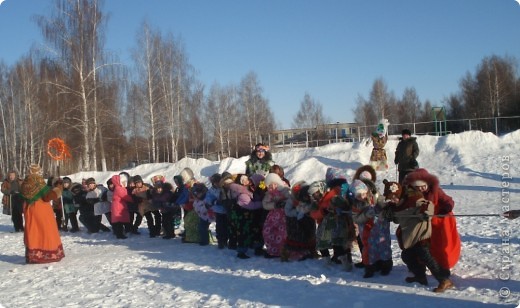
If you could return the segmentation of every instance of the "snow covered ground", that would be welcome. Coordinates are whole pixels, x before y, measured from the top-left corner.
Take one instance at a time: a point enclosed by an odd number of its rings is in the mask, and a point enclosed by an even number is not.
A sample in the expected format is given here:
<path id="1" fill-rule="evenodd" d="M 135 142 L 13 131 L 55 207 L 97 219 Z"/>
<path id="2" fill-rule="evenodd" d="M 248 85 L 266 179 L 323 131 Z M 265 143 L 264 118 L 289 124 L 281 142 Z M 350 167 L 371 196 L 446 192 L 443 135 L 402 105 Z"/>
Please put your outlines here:
<path id="1" fill-rule="evenodd" d="M 258 257 L 242 260 L 235 257 L 236 251 L 217 249 L 216 245 L 202 247 L 195 244 L 182 244 L 179 239 L 148 238 L 145 221 L 141 226 L 141 235 L 134 235 L 125 240 L 118 240 L 109 233 L 88 234 L 84 231 L 75 234 L 61 233 L 66 256 L 61 262 L 41 265 L 24 265 L 23 233 L 13 233 L 9 215 L 0 215 L 0 305 L 7 307 L 259 307 L 285 306 L 302 307 L 476 307 L 492 305 L 518 306 L 520 301 L 520 274 L 519 233 L 520 219 L 510 221 L 500 217 L 458 217 L 458 227 L 463 243 L 461 259 L 452 272 L 456 288 L 437 295 L 431 291 L 437 282 L 429 276 L 430 287 L 407 283 L 403 280 L 408 274 L 400 258 L 400 251 L 395 240 L 393 246 L 394 270 L 386 277 L 377 275 L 369 279 L 362 278 L 363 271 L 344 272 L 339 265 L 330 265 L 321 260 L 282 263 L 277 259 Z M 443 188 L 456 201 L 454 214 L 499 214 L 505 206 L 520 210 L 520 130 L 498 138 L 492 134 L 473 131 L 446 137 L 420 136 L 418 141 L 421 152 L 418 160 L 420 165 L 439 177 Z M 372 146 L 365 143 L 341 143 L 313 149 L 295 150 L 273 155 L 275 162 L 283 166 L 290 182 L 323 180 L 327 166 L 347 168 L 352 176 L 356 168 L 368 162 Z M 175 164 L 162 163 L 142 165 L 128 171 L 132 175 L 139 174 L 146 180 L 157 174 L 164 174 L 169 181 L 185 167 L 191 167 L 199 180 L 204 181 L 215 172 L 243 172 L 246 157 L 215 162 L 185 159 Z M 91 176 L 104 183 L 114 172 L 86 172 L 70 175 L 74 181 Z M 389 162 L 393 161 L 397 139 L 394 135 L 386 146 Z M 383 178 L 395 179 L 396 173 L 393 165 L 388 172 L 378 174 L 380 186 Z M 359 260 L 359 253 L 355 253 L 355 261 Z"/>

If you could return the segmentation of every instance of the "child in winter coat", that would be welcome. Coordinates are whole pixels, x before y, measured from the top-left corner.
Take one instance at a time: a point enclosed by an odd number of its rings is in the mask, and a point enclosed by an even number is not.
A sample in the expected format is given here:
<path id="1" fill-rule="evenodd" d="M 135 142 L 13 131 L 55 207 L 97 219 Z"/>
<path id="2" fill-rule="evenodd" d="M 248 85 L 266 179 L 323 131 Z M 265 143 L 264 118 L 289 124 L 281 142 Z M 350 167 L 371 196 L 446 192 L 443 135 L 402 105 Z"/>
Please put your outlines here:
<path id="1" fill-rule="evenodd" d="M 209 227 L 211 223 L 215 221 L 215 214 L 211 208 L 211 203 L 210 199 L 207 194 L 208 188 L 202 183 L 195 183 L 192 188 L 191 192 L 195 199 L 193 205 L 195 211 L 199 217 L 198 232 L 199 230 L 199 243 L 201 246 L 205 246 L 209 244 Z"/>
<path id="2" fill-rule="evenodd" d="M 382 275 L 388 275 L 393 267 L 391 248 L 389 221 L 379 215 L 384 207 L 384 202 L 382 198 L 378 198 L 377 191 L 372 181 L 355 179 L 351 186 L 351 191 L 354 197 L 352 201 L 353 221 L 358 224 L 363 247 L 362 252 L 362 260 L 365 270 L 364 278 L 372 278 L 375 272 L 380 271 Z"/>
<path id="3" fill-rule="evenodd" d="M 269 212 L 267 215 L 262 232 L 266 249 L 265 257 L 267 258 L 280 257 L 284 246 L 287 235 L 286 228 L 285 210 L 284 210 L 286 202 L 290 199 L 290 189 L 285 182 L 281 179 L 279 175 L 275 173 L 269 173 L 266 177 L 264 181 L 267 188 L 267 192 L 262 200 L 263 208 Z"/>
<path id="4" fill-rule="evenodd" d="M 332 248 L 334 253 L 330 261 L 339 264 L 343 264 L 344 268 L 348 271 L 352 270 L 352 259 L 351 248 L 353 239 L 351 233 L 346 232 L 353 227 L 352 220 L 346 210 L 351 208 L 342 196 L 342 191 L 346 191 L 348 187 L 345 170 L 329 167 L 326 172 L 326 181 L 328 189 L 320 201 L 319 205 L 322 212 L 323 218 L 317 229 L 317 249 L 324 252 Z M 347 206 L 343 206 L 340 202 L 334 203 L 331 201 L 337 197 L 342 197 Z M 335 205 L 342 207 L 346 207 L 345 209 L 339 208 Z"/>
<path id="5" fill-rule="evenodd" d="M 210 179 L 211 187 L 208 188 L 207 197 L 208 203 L 212 205 L 211 208 L 215 214 L 216 230 L 216 235 L 218 243 L 218 248 L 222 249 L 228 246 L 228 215 L 226 207 L 222 204 L 221 199 L 223 192 L 221 188 L 220 184 L 222 177 L 219 173 L 211 175 Z"/>
<path id="6" fill-rule="evenodd" d="M 163 239 L 169 240 L 170 239 L 175 238 L 176 235 L 174 231 L 174 214 L 176 210 L 180 209 L 180 207 L 174 203 L 174 195 L 171 184 L 165 181 L 164 176 L 155 176 L 151 178 L 154 183 L 154 187 L 151 191 L 151 199 L 152 207 L 160 211 L 162 219 Z"/>
<path id="7" fill-rule="evenodd" d="M 308 193 L 309 185 L 303 181 L 295 184 L 291 189 L 291 198 L 288 199 L 285 205 L 286 226 L 287 236 L 282 254 L 282 261 L 291 260 L 303 260 L 307 258 L 316 256 L 316 225 L 314 219 L 308 215 L 312 207 Z"/>
<path id="8" fill-rule="evenodd" d="M 227 191 L 227 196 L 229 200 L 233 200 L 230 213 L 230 242 L 232 238 L 236 238 L 237 248 L 237 257 L 241 259 L 248 259 L 247 251 L 249 247 L 254 246 L 257 231 L 253 224 L 253 211 L 257 210 L 262 208 L 262 200 L 255 196 L 254 190 L 257 185 L 252 185 L 249 179 L 246 175 L 238 175 L 233 182 L 231 177 L 222 178 L 223 186 Z M 258 179 L 257 184 L 260 182 L 259 179 L 263 180 L 263 176 L 257 174 Z"/>
<path id="9" fill-rule="evenodd" d="M 151 191 L 149 186 L 144 184 L 141 175 L 137 175 L 133 177 L 135 186 L 131 193 L 135 203 L 137 203 L 139 212 L 140 215 L 146 217 L 147 225 L 150 239 L 160 235 L 162 222 L 162 218 L 160 213 L 158 209 L 152 207 L 151 198 Z"/>
<path id="10" fill-rule="evenodd" d="M 79 231 L 79 227 L 77 217 L 76 218 L 77 209 L 74 204 L 73 195 L 71 191 L 71 187 L 72 183 L 70 177 L 63 177 L 63 188 L 62 197 L 65 214 L 64 230 L 66 230 L 69 220 L 72 227 L 69 231 L 74 233 Z"/>

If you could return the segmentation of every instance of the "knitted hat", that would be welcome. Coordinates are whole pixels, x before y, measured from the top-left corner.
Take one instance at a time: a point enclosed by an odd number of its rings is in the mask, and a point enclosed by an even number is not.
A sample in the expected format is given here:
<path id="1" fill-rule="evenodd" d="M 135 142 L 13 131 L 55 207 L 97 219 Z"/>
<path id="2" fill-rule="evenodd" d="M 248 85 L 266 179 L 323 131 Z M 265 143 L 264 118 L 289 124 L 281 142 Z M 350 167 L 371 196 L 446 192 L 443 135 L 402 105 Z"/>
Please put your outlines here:
<path id="1" fill-rule="evenodd" d="M 63 177 L 63 183 L 72 183 L 71 178 L 69 177 Z"/>
<path id="2" fill-rule="evenodd" d="M 45 181 L 41 175 L 37 174 L 29 174 L 24 180 L 22 184 L 21 191 L 23 198 L 26 199 L 29 204 L 33 203 L 35 201 L 43 196 L 49 191 L 50 187 L 46 185 Z"/>
<path id="3" fill-rule="evenodd" d="M 140 175 L 136 175 L 134 176 L 133 177 L 133 182 L 135 183 L 139 182 L 143 182 L 143 180 L 141 176 Z"/>
<path id="4" fill-rule="evenodd" d="M 277 186 L 282 187 L 286 187 L 287 185 L 280 177 L 278 174 L 274 173 L 269 173 L 265 178 L 264 182 L 266 186 L 270 186 L 272 184 L 277 184 Z"/>
<path id="5" fill-rule="evenodd" d="M 87 185 L 92 184 L 96 184 L 96 180 L 92 177 L 91 177 L 87 179 L 86 182 Z"/>
<path id="6" fill-rule="evenodd" d="M 350 186 L 350 188 L 353 194 L 357 196 L 363 193 L 368 193 L 368 188 L 364 182 L 360 180 L 357 179 L 353 181 L 353 182 Z"/>

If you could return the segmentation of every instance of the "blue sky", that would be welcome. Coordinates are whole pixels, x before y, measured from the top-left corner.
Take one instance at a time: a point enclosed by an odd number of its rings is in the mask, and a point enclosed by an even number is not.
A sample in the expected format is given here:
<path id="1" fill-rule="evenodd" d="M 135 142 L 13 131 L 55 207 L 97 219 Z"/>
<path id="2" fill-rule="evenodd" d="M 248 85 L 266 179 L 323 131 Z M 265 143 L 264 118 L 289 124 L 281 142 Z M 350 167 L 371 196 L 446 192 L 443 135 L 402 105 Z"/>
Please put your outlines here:
<path id="1" fill-rule="evenodd" d="M 122 61 L 131 65 L 130 50 L 134 48 L 136 34 L 144 18 L 154 27 L 181 38 L 190 61 L 197 71 L 197 77 L 208 89 L 215 81 L 222 85 L 237 84 L 250 71 L 256 72 L 272 109 L 281 128 L 289 128 L 306 92 L 323 105 L 325 115 L 335 122 L 353 121 L 353 109 L 359 95 L 368 98 L 373 82 L 378 78 L 383 78 L 389 88 L 399 98 L 406 87 L 415 87 L 421 101 L 429 100 L 434 105 L 440 105 L 445 97 L 458 92 L 460 79 L 468 72 L 473 73 L 483 58 L 492 55 L 513 56 L 520 62 L 520 5 L 513 0 L 441 0 L 433 1 L 411 0 L 357 0 L 249 0 L 245 1 L 157 0 L 106 0 L 103 10 L 111 16 L 107 25 L 106 48 L 119 55 Z M 0 60 L 11 66 L 30 50 L 31 46 L 42 48 L 40 31 L 31 18 L 36 14 L 48 15 L 54 0 L 6 0 L 0 6 Z"/>

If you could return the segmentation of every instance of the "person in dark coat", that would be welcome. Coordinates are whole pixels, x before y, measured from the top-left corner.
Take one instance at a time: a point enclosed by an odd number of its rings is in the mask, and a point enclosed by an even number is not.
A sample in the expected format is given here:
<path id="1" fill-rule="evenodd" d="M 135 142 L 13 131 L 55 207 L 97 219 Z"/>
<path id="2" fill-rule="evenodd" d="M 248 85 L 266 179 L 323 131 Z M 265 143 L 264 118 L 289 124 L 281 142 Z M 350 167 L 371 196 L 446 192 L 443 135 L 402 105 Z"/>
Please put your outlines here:
<path id="1" fill-rule="evenodd" d="M 404 129 L 402 132 L 402 136 L 397 146 L 395 153 L 394 163 L 398 165 L 399 177 L 398 182 L 402 184 L 405 176 L 410 172 L 417 168 L 418 168 L 417 158 L 419 154 L 419 148 L 415 137 L 411 137 L 411 131 L 408 129 Z"/>
<path id="2" fill-rule="evenodd" d="M 2 204 L 3 202 L 3 213 L 7 215 L 11 215 L 11 219 L 16 233 L 24 231 L 23 206 L 23 199 L 20 190 L 22 181 L 18 177 L 17 173 L 14 171 L 10 171 L 7 178 L 3 182 L 1 186 L 1 191 L 3 195 Z"/>

